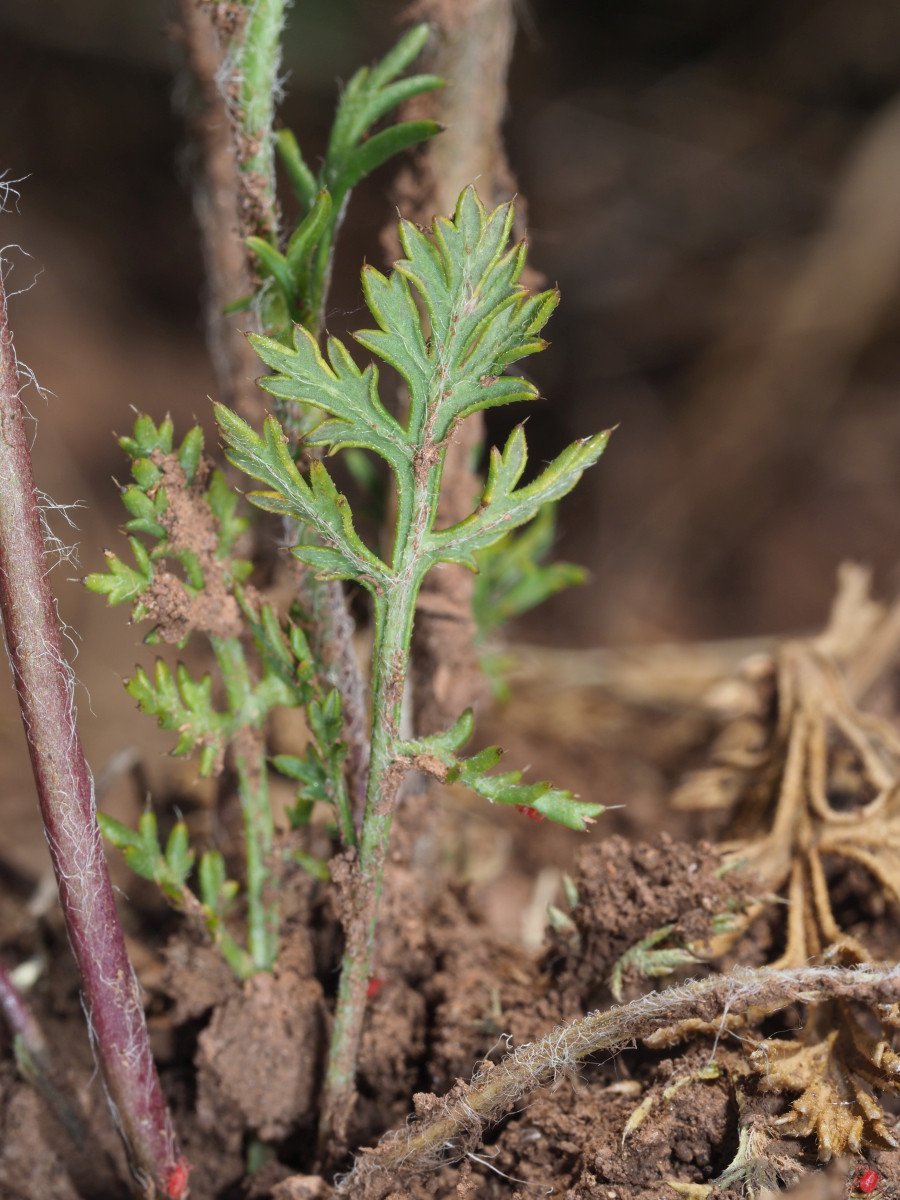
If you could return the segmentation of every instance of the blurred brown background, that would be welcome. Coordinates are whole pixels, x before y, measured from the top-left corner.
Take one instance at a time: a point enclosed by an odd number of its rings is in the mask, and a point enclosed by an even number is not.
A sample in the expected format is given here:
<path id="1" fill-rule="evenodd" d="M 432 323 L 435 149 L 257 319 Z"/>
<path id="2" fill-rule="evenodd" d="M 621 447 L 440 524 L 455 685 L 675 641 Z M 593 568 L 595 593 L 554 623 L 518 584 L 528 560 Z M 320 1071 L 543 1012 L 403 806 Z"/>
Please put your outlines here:
<path id="1" fill-rule="evenodd" d="M 562 553 L 592 568 L 590 587 L 560 598 L 529 620 L 524 636 L 569 646 L 736 636 L 812 628 L 825 617 L 837 562 L 852 556 L 874 563 L 882 592 L 896 589 L 900 502 L 900 8 L 889 0 L 597 0 L 591 3 L 523 2 L 510 90 L 509 151 L 528 208 L 532 263 L 563 291 L 548 353 L 524 364 L 548 398 L 530 410 L 528 433 L 537 458 L 548 458 L 572 438 L 619 423 L 607 456 L 561 511 Z M 202 270 L 192 215 L 176 49 L 166 40 L 166 11 L 151 0 L 88 0 L 62 6 L 46 0 L 6 0 L 0 11 L 0 169 L 21 182 L 19 208 L 0 216 L 0 244 L 14 243 L 9 289 L 34 287 L 10 305 L 19 355 L 53 396 L 25 395 L 38 423 L 36 460 L 40 486 L 59 503 L 83 502 L 76 534 L 55 519 L 60 537 L 79 542 L 80 566 L 54 572 L 62 613 L 81 639 L 76 670 L 93 698 L 81 700 L 86 747 L 98 773 L 113 752 L 149 734 L 118 681 L 143 652 L 125 617 L 67 580 L 101 566 L 103 545 L 119 546 L 120 507 L 110 477 L 126 473 L 110 430 L 127 431 L 134 406 L 159 418 L 169 410 L 182 430 L 195 415 L 206 421 L 213 377 L 203 345 Z M 291 15 L 284 116 L 313 161 L 322 148 L 338 81 L 383 52 L 398 36 L 399 3 L 298 0 Z M 328 324 L 335 333 L 365 321 L 357 275 L 363 256 L 382 266 L 378 231 L 391 216 L 388 167 L 354 195 Z M 4 763 L 23 758 L 9 693 L 0 740 Z M 23 768 L 8 768 L 6 792 L 31 789 Z M 493 438 L 504 437 L 506 414 L 492 421 Z"/>

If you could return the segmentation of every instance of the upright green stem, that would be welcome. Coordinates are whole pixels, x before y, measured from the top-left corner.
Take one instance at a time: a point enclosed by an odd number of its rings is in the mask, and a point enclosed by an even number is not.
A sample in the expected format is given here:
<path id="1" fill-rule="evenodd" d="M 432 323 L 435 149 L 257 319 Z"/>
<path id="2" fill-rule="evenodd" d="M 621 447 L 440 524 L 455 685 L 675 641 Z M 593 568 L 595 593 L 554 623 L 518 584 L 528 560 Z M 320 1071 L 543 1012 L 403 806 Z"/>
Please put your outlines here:
<path id="1" fill-rule="evenodd" d="M 375 933 L 382 878 L 395 802 L 406 768 L 395 760 L 393 748 L 400 736 L 403 687 L 408 668 L 411 633 L 418 583 L 411 589 L 376 602 L 375 624 L 382 632 L 374 652 L 373 717 L 369 782 L 352 894 L 351 917 L 345 928 L 345 945 L 319 1127 L 320 1155 L 335 1158 L 346 1144 L 347 1125 L 354 1105 L 356 1065 L 373 963 Z"/>
<path id="2" fill-rule="evenodd" d="M 240 165 L 245 182 L 250 221 L 254 233 L 275 243 L 278 225 L 275 186 L 273 128 L 275 100 L 281 56 L 280 39 L 289 0 L 250 0 L 248 17 L 235 64 L 235 71 L 240 87 Z"/>
<path id="3" fill-rule="evenodd" d="M 253 967 L 257 970 L 271 970 L 277 957 L 278 923 L 277 906 L 264 904 L 264 893 L 269 874 L 267 863 L 274 839 L 274 825 L 268 791 L 268 771 L 262 730 L 249 719 L 241 728 L 232 746 L 245 832 L 248 948 Z M 234 712 L 240 711 L 249 688 L 250 677 L 243 649 L 238 639 L 211 639 L 225 685 L 229 708 Z"/>
<path id="4" fill-rule="evenodd" d="M 439 489 L 441 458 L 416 488 L 414 499 L 399 515 L 394 561 L 396 573 L 390 593 L 376 597 L 374 616 L 376 642 L 373 652 L 371 758 L 357 869 L 354 876 L 350 920 L 345 929 L 345 945 L 319 1127 L 319 1156 L 335 1159 L 345 1147 L 348 1122 L 354 1106 L 356 1066 L 373 963 L 376 922 L 393 813 L 399 789 L 409 766 L 399 760 L 395 749 L 400 740 L 403 693 L 408 670 L 416 602 L 425 572 L 421 551 Z"/>
<path id="5" fill-rule="evenodd" d="M 70 942 L 79 968 L 86 1015 L 114 1114 L 134 1173 L 136 1193 L 146 1198 L 184 1196 L 188 1168 L 178 1148 L 151 1053 L 139 987 L 127 955 L 104 857 L 96 813 L 92 778 L 83 754 L 75 723 L 74 679 L 63 654 L 59 623 L 47 576 L 39 508 L 18 387 L 18 375 L 0 273 L 0 610 L 39 798 L 42 819 L 51 854 Z"/>
<path id="6" fill-rule="evenodd" d="M 327 685 L 337 690 L 341 698 L 344 740 L 348 749 L 345 762 L 346 806 L 339 806 L 343 845 L 345 849 L 356 845 L 365 807 L 370 764 L 369 721 L 366 687 L 354 646 L 355 624 L 348 607 L 346 592 L 340 581 L 318 581 L 308 569 L 301 568 L 301 599 L 310 615 L 312 626 L 310 638 L 316 662 L 322 664 Z"/>
<path id="7" fill-rule="evenodd" d="M 235 764 L 238 776 L 238 787 L 245 827 L 247 903 L 248 950 L 254 967 L 258 970 L 271 970 L 277 958 L 278 940 L 278 921 L 277 906 L 264 903 L 264 894 L 269 871 L 265 862 L 272 848 L 273 826 L 267 779 L 267 766 L 262 736 L 249 729 L 234 752 Z M 244 742 L 249 743 L 244 750 Z"/>

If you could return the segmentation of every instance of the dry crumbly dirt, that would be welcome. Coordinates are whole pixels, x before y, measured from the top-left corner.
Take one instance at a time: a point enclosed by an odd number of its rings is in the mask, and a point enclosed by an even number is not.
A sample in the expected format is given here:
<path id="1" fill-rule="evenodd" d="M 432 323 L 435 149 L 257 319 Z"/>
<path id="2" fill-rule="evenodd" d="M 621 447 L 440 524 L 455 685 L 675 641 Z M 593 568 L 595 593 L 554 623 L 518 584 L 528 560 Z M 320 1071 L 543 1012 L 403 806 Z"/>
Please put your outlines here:
<path id="1" fill-rule="evenodd" d="M 536 1039 L 556 1024 L 609 1002 L 609 970 L 625 950 L 662 924 L 672 924 L 680 938 L 702 947 L 714 915 L 745 894 L 748 882 L 735 872 L 719 875 L 720 856 L 711 845 L 661 836 L 639 843 L 619 835 L 582 842 L 569 870 L 581 901 L 572 914 L 577 931 L 551 932 L 536 952 L 496 938 L 472 903 L 476 891 L 461 885 L 435 887 L 436 876 L 410 869 L 440 831 L 433 818 L 420 819 L 399 835 L 386 883 L 376 991 L 371 1001 L 360 1063 L 360 1098 L 351 1133 L 363 1145 L 406 1118 L 414 1092 L 419 1110 L 470 1074 L 477 1063 L 501 1057 L 507 1046 Z M 332 1189 L 313 1173 L 314 1118 L 338 951 L 336 905 L 328 890 L 299 872 L 285 881 L 285 944 L 275 973 L 238 984 L 203 940 L 176 924 L 167 941 L 143 928 L 143 964 L 154 1043 L 184 1149 L 193 1166 L 191 1195 L 201 1199 L 326 1200 Z M 360 1190 L 371 1200 L 527 1197 L 551 1193 L 572 1200 L 647 1200 L 677 1195 L 665 1181 L 700 1184 L 719 1175 L 737 1151 L 739 1103 L 771 1116 L 780 1102 L 754 1094 L 737 1041 L 702 1038 L 660 1053 L 632 1047 L 563 1076 L 485 1134 L 484 1144 L 461 1144 L 462 1160 Z M 0 1196 L 14 1200 L 109 1200 L 122 1194 L 122 1157 L 92 1066 L 78 1007 L 76 982 L 56 915 L 29 921 L 20 917 L 17 937 L 21 953 L 41 949 L 49 966 L 34 996 L 67 1084 L 90 1128 L 90 1155 L 80 1155 L 48 1108 L 7 1065 L 0 1074 Z M 879 1163 L 889 1197 L 898 1156 L 883 1151 Z M 816 1167 L 808 1144 L 784 1145 L 782 1154 Z M 649 986 L 626 972 L 626 999 Z M 522 820 L 516 838 L 539 838 L 541 828 Z M 715 1189 L 712 1200 L 739 1200 L 742 1188 Z M 248 1176 L 247 1157 L 256 1147 L 262 1164 Z M 714 1079 L 704 1072 L 713 1056 L 721 1069 Z M 848 1166 L 842 1190 L 808 1195 L 847 1195 Z"/>

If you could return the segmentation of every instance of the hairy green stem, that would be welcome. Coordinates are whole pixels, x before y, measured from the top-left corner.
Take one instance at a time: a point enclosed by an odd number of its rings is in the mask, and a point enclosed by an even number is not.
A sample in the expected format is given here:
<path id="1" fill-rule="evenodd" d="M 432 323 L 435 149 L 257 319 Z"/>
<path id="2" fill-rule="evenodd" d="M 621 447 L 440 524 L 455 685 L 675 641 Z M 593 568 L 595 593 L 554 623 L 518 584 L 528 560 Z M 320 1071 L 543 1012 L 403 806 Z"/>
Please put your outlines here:
<path id="1" fill-rule="evenodd" d="M 6 642 L 25 728 L 40 805 L 70 942 L 79 968 L 86 1015 L 115 1116 L 127 1150 L 139 1194 L 145 1197 L 183 1195 L 186 1175 L 152 1057 L 138 984 L 127 955 L 104 857 L 96 815 L 93 783 L 75 726 L 74 679 L 63 654 L 59 621 L 47 577 L 41 522 L 18 384 L 18 372 L 7 316 L 5 295 L 0 277 L 0 605 Z"/>
<path id="2" fill-rule="evenodd" d="M 347 1125 L 355 1103 L 355 1074 L 373 960 L 378 907 L 394 806 L 408 766 L 400 762 L 396 747 L 400 741 L 403 694 L 408 671 L 416 602 L 427 568 L 423 566 L 422 548 L 440 487 L 443 451 L 432 457 L 430 439 L 423 433 L 422 461 L 433 465 L 419 476 L 412 496 L 399 506 L 394 555 L 394 581 L 388 592 L 376 597 L 373 618 L 377 639 L 373 650 L 371 758 L 358 861 L 352 886 L 352 916 L 345 928 L 345 946 L 320 1117 L 319 1152 L 324 1159 L 335 1159 L 345 1146 Z"/>
<path id="3" fill-rule="evenodd" d="M 278 940 L 278 914 L 276 905 L 266 905 L 264 895 L 269 873 L 267 859 L 271 852 L 274 830 L 268 792 L 266 757 L 261 735 L 253 736 L 257 731 L 248 731 L 243 741 L 258 742 L 258 746 L 250 745 L 246 751 L 241 747 L 234 748 L 234 756 L 238 777 L 238 788 L 244 821 L 246 854 L 248 951 L 255 970 L 271 970 L 277 958 Z"/>
<path id="4" fill-rule="evenodd" d="M 358 845 L 358 830 L 362 822 L 368 786 L 370 754 L 367 691 L 354 646 L 355 624 L 349 611 L 346 593 L 340 581 L 318 581 L 308 569 L 302 568 L 301 595 L 312 618 L 311 644 L 317 662 L 323 665 L 325 679 L 340 695 L 347 756 L 345 762 L 346 787 L 341 794 L 338 806 L 344 849 Z"/>
<path id="5" fill-rule="evenodd" d="M 288 0 L 251 0 L 247 22 L 235 61 L 235 74 L 240 86 L 239 110 L 240 168 L 249 186 L 253 231 L 275 244 L 278 228 L 274 162 L 273 123 L 281 53 L 281 37 Z"/>
<path id="6" fill-rule="evenodd" d="M 244 823 L 247 884 L 248 951 L 254 970 L 271 970 L 277 956 L 278 923 L 277 906 L 264 904 L 264 893 L 269 874 L 268 862 L 274 839 L 274 825 L 269 798 L 266 754 L 263 733 L 250 713 L 234 741 L 232 749 L 238 780 L 238 791 Z M 221 639 L 211 638 L 211 642 L 222 673 L 229 709 L 234 713 L 241 712 L 251 681 L 245 655 L 239 639 Z"/>
<path id="7" fill-rule="evenodd" d="M 397 762 L 394 747 L 400 736 L 403 687 L 408 669 L 410 640 L 419 581 L 376 601 L 375 627 L 381 631 L 374 653 L 373 680 L 373 720 L 368 792 L 352 889 L 351 917 L 345 928 L 345 946 L 320 1117 L 319 1146 L 323 1158 L 336 1158 L 345 1146 L 347 1126 L 354 1105 L 356 1067 L 374 955 L 375 932 L 382 879 L 396 797 L 407 768 Z"/>

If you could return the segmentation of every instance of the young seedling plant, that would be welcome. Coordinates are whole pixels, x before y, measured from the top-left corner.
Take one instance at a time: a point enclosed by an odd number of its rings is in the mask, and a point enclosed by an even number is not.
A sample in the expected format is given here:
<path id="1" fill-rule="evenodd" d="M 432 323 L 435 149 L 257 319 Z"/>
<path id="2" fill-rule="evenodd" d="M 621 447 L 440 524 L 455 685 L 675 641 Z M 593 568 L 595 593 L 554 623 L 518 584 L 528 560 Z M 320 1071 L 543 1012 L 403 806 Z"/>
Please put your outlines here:
<path id="1" fill-rule="evenodd" d="M 324 580 L 356 580 L 371 596 L 374 632 L 369 779 L 350 894 L 352 899 L 322 1111 L 322 1129 L 340 1143 L 352 1103 L 356 1060 L 371 969 L 377 907 L 393 811 L 405 773 L 415 768 L 445 780 L 459 780 L 493 802 L 524 805 L 578 830 L 603 810 L 543 783 L 523 784 L 520 773 L 490 774 L 500 755 L 493 747 L 467 759 L 458 754 L 473 730 L 472 714 L 466 712 L 449 732 L 413 741 L 402 737 L 401 714 L 417 595 L 427 573 L 443 562 L 477 567 L 476 554 L 570 491 L 607 445 L 607 431 L 571 444 L 530 483 L 519 485 L 527 462 L 524 428 L 518 425 L 503 448 L 492 450 L 483 493 L 471 516 L 447 529 L 435 529 L 444 456 L 458 422 L 481 409 L 536 397 L 537 389 L 523 378 L 502 373 L 508 365 L 545 347 L 540 332 L 559 300 L 555 290 L 531 296 L 518 284 L 527 253 L 523 242 L 508 249 L 514 209 L 508 203 L 487 214 L 472 187 L 461 195 L 453 220 L 436 219 L 431 239 L 409 222 L 400 222 L 400 241 L 406 256 L 387 277 L 368 265 L 361 276 L 366 303 L 378 327 L 355 334 L 358 344 L 397 370 L 409 388 L 406 420 L 393 416 L 381 400 L 375 363 L 359 368 L 342 341 L 328 339 L 326 360 L 310 332 L 297 325 L 292 349 L 260 336 L 252 339 L 262 360 L 276 372 L 262 382 L 269 394 L 323 414 L 305 443 L 332 453 L 348 446 L 373 452 L 386 461 L 397 491 L 392 554 L 386 560 L 365 544 L 357 532 L 350 507 L 321 461 L 313 458 L 306 477 L 299 470 L 280 424 L 270 416 L 261 436 L 229 409 L 217 405 L 216 413 L 229 461 L 264 486 L 249 496 L 255 505 L 303 524 L 316 534 L 319 544 L 297 546 L 292 553 Z"/>
<path id="2" fill-rule="evenodd" d="M 238 497 L 204 455 L 199 427 L 175 446 L 173 422 L 138 417 L 132 435 L 119 440 L 131 462 L 132 482 L 121 489 L 134 565 L 107 551 L 108 570 L 88 577 L 86 586 L 154 624 L 146 640 L 183 646 L 193 632 L 206 636 L 221 684 L 158 660 L 152 676 L 139 667 L 126 687 L 142 709 L 178 735 L 175 754 L 198 752 L 201 775 L 219 773 L 227 758 L 236 776 L 245 824 L 245 939 L 237 937 L 229 914 L 239 890 L 217 849 L 196 857 L 180 820 L 162 846 L 153 812 L 145 812 L 135 832 L 105 816 L 101 827 L 138 873 L 156 880 L 172 903 L 202 923 L 238 977 L 273 968 L 278 952 L 277 884 L 284 869 L 267 793 L 270 766 L 299 783 L 291 821 L 303 826 L 317 801 L 330 803 L 349 876 L 345 944 L 320 1121 L 320 1147 L 332 1158 L 342 1148 L 353 1103 L 356 1063 L 371 974 L 378 903 L 393 811 L 403 779 L 412 770 L 463 783 L 487 798 L 582 830 L 603 808 L 541 783 L 523 783 L 520 772 L 490 773 L 500 756 L 494 747 L 467 758 L 459 753 L 474 729 L 470 711 L 445 733 L 415 740 L 400 729 L 417 596 L 426 574 L 445 562 L 476 566 L 493 546 L 492 569 L 524 556 L 511 535 L 568 492 L 606 447 L 607 432 L 575 443 L 524 485 L 528 451 L 521 425 L 491 454 L 482 496 L 469 517 L 448 528 L 436 529 L 444 456 L 460 421 L 481 409 L 536 397 L 535 385 L 505 370 L 545 345 L 539 334 L 559 299 L 553 289 L 531 297 L 520 284 L 526 245 L 509 246 L 513 206 L 486 213 L 473 188 L 462 193 L 454 218 L 435 221 L 432 238 L 407 221 L 399 227 L 404 257 L 387 277 L 367 266 L 362 273 L 364 297 L 377 327 L 354 335 L 362 349 L 394 368 L 407 386 L 402 415 L 394 415 L 381 396 L 375 362 L 360 368 L 342 342 L 329 337 L 324 356 L 319 341 L 336 234 L 353 184 L 393 153 L 439 132 L 433 121 L 374 127 L 399 102 L 443 84 L 433 75 L 400 78 L 428 37 L 424 25 L 410 31 L 379 65 L 356 73 L 343 93 L 321 171 L 313 175 L 288 131 L 276 139 L 300 208 L 295 229 L 280 250 L 270 152 L 243 161 L 245 176 L 262 207 L 246 245 L 256 261 L 260 287 L 248 300 L 267 335 L 251 338 L 259 356 L 275 372 L 262 382 L 276 409 L 260 433 L 222 404 L 215 411 L 229 461 L 262 487 L 249 496 L 254 505 L 282 516 L 286 537 L 307 574 L 299 603 L 279 617 L 248 583 L 252 565 L 236 552 L 248 521 L 237 513 Z M 241 87 L 234 109 L 239 142 L 270 145 L 271 106 L 261 114 L 256 95 L 274 89 L 282 15 L 278 4 L 255 8 L 231 54 Z M 329 658 L 347 658 L 348 645 L 326 645 L 345 606 L 339 590 L 350 579 L 371 596 L 373 635 L 368 746 L 349 730 L 348 708 L 361 709 L 352 666 L 335 671 Z M 359 536 L 348 498 L 340 493 L 321 457 L 343 451 L 356 478 L 372 480 L 371 455 L 383 460 L 394 487 L 389 554 L 382 556 Z M 275 707 L 302 707 L 312 738 L 305 755 L 267 757 L 265 723 Z M 322 878 L 328 865 L 293 849 L 290 856 Z M 520 564 L 512 570 L 507 591 L 535 570 Z"/>
<path id="3" fill-rule="evenodd" d="M 570 491 L 607 445 L 607 432 L 572 444 L 528 483 L 520 483 L 528 461 L 523 427 L 516 427 L 502 450 L 493 449 L 482 494 L 469 517 L 450 528 L 435 529 L 444 455 L 458 422 L 479 409 L 536 397 L 534 384 L 504 372 L 508 365 L 545 347 L 539 333 L 558 302 L 555 290 L 532 296 L 518 283 L 525 261 L 525 244 L 508 246 L 513 216 L 511 204 L 487 214 L 472 188 L 462 194 L 453 220 L 438 218 L 430 238 L 409 222 L 400 223 L 403 257 L 388 277 L 367 265 L 361 282 L 376 328 L 356 333 L 358 345 L 399 371 L 409 390 L 405 418 L 394 417 L 380 398 L 374 361 L 360 369 L 343 343 L 330 337 L 324 357 L 312 333 L 297 324 L 291 348 L 274 338 L 253 337 L 257 353 L 274 372 L 262 384 L 283 405 L 297 405 L 308 428 L 303 447 L 331 454 L 349 447 L 377 454 L 388 464 L 396 487 L 391 552 L 384 558 L 359 537 L 350 505 L 320 458 L 310 455 L 301 471 L 296 448 L 273 416 L 259 434 L 231 410 L 217 404 L 215 412 L 229 461 L 261 486 L 249 499 L 314 534 L 291 551 L 321 581 L 353 580 L 370 594 L 372 610 L 370 767 L 361 821 L 353 813 L 343 781 L 339 694 L 319 689 L 299 620 L 281 621 L 244 586 L 248 566 L 231 555 L 241 525 L 222 475 L 203 469 L 197 430 L 173 451 L 171 426 L 141 418 L 123 446 L 132 458 L 136 483 L 123 490 L 131 532 L 157 539 L 151 552 L 133 535 L 134 568 L 110 554 L 110 572 L 88 578 L 88 586 L 157 620 L 156 635 L 175 642 L 192 627 L 208 634 L 225 683 L 227 712 L 214 710 L 210 679 L 194 682 L 182 665 L 175 674 L 158 662 L 154 682 L 140 670 L 127 686 L 143 708 L 179 734 L 177 754 L 198 747 L 204 772 L 217 766 L 227 745 L 236 759 L 247 828 L 248 948 L 239 948 L 225 928 L 224 910 L 235 892 L 215 851 L 201 859 L 199 901 L 186 885 L 192 862 L 180 824 L 163 852 L 149 814 L 136 835 L 107 819 L 104 826 L 139 871 L 157 879 L 178 904 L 204 915 L 207 927 L 239 974 L 272 967 L 277 949 L 277 916 L 263 896 L 272 867 L 273 831 L 266 797 L 263 724 L 274 705 L 305 705 L 314 740 L 304 760 L 280 755 L 272 764 L 301 783 L 295 821 L 305 821 L 315 799 L 333 803 L 340 843 L 350 867 L 349 915 L 321 1118 L 321 1145 L 341 1146 L 353 1102 L 356 1062 L 371 973 L 378 901 L 393 812 L 403 778 L 412 770 L 467 785 L 493 803 L 517 805 L 581 831 L 603 808 L 541 783 L 522 783 L 521 772 L 491 773 L 501 753 L 493 747 L 467 758 L 459 753 L 474 729 L 471 711 L 442 734 L 412 740 L 401 731 L 401 716 L 417 595 L 427 573 L 445 562 L 477 567 L 477 555 Z M 253 678 L 238 633 L 241 619 L 253 637 L 259 666 Z M 185 582 L 160 567 L 172 556 L 183 565 Z M 177 595 L 180 624 L 167 615 L 172 594 Z"/>

